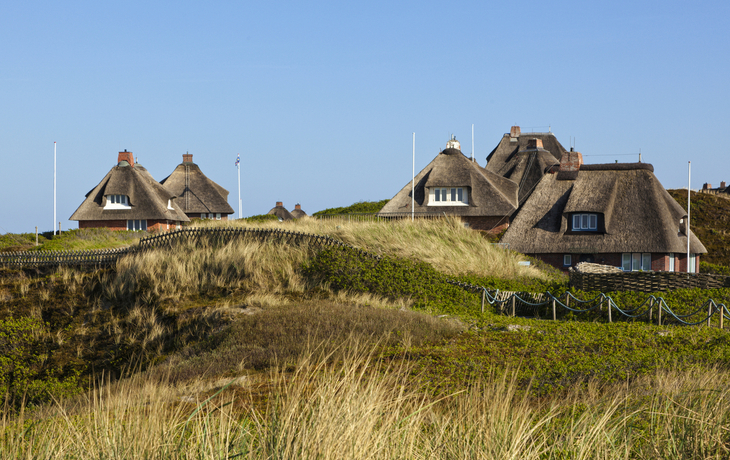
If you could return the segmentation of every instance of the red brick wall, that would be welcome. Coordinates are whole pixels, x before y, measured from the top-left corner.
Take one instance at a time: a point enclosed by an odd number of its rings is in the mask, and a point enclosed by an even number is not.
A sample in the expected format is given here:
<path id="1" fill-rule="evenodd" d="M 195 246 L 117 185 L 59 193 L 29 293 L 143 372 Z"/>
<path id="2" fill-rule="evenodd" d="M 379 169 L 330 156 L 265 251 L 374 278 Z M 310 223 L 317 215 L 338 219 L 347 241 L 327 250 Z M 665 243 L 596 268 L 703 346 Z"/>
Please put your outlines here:
<path id="1" fill-rule="evenodd" d="M 606 254 L 596 254 L 594 258 L 594 262 L 600 264 L 618 267 L 622 266 L 622 253 L 608 253 Z M 530 254 L 534 257 L 559 269 L 566 271 L 568 267 L 563 265 L 563 258 L 564 254 Z M 669 259 L 668 254 L 663 254 L 653 253 L 651 256 L 651 270 L 656 271 L 665 271 L 669 269 Z M 675 264 L 675 271 L 686 271 L 686 255 L 675 254 L 679 257 L 679 262 Z M 575 266 L 580 260 L 580 254 L 572 254 L 571 266 Z M 696 256 L 696 267 L 699 267 L 699 256 Z"/>
<path id="2" fill-rule="evenodd" d="M 79 221 L 79 229 L 88 228 L 107 228 L 114 231 L 119 230 L 127 230 L 127 220 L 108 220 L 106 221 Z M 162 231 L 175 230 L 177 225 L 177 221 L 157 220 L 147 220 L 147 231 Z"/>
<path id="3" fill-rule="evenodd" d="M 488 217 L 482 216 L 476 217 L 468 216 L 464 216 L 460 218 L 464 223 L 468 223 L 471 229 L 486 231 L 490 233 L 498 234 L 509 227 L 509 217 Z"/>

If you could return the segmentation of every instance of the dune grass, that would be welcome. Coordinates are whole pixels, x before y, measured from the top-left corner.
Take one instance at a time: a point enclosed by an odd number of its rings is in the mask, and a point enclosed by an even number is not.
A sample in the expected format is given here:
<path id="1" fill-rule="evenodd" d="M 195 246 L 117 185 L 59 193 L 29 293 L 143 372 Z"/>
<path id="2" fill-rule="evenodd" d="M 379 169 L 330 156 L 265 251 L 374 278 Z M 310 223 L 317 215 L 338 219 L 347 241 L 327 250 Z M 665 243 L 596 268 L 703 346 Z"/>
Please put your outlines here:
<path id="1" fill-rule="evenodd" d="M 535 399 L 527 397 L 509 374 L 467 382 L 463 389 L 434 399 L 408 384 L 413 370 L 378 359 L 371 349 L 349 340 L 336 364 L 316 347 L 296 364 L 295 369 L 279 368 L 272 370 L 265 386 L 251 378 L 231 378 L 226 385 L 197 394 L 194 384 L 175 385 L 166 380 L 137 374 L 114 384 L 102 383 L 81 397 L 59 401 L 33 413 L 0 420 L 0 459 L 36 458 L 93 459 L 104 458 L 199 459 L 241 458 L 246 459 L 296 458 L 340 459 L 465 458 L 496 459 L 631 459 L 635 458 L 720 459 L 730 455 L 730 397 L 727 372 L 715 369 L 688 369 L 649 376 L 631 386 L 593 384 L 560 396 Z"/>

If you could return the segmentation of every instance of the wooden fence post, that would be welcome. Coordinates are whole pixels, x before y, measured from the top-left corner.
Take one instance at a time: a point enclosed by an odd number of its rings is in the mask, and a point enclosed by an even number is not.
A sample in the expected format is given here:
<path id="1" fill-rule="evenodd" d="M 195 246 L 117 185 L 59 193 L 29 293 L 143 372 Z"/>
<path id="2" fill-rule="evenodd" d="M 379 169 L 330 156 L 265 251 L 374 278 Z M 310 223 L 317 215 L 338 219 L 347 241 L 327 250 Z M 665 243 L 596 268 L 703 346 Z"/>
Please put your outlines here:
<path id="1" fill-rule="evenodd" d="M 612 313 L 611 302 L 609 302 L 608 307 L 608 315 L 609 323 L 612 323 Z"/>
<path id="2" fill-rule="evenodd" d="M 516 308 L 516 294 L 513 293 L 512 298 L 512 315 L 510 316 L 514 317 L 515 316 Z"/>
<path id="3" fill-rule="evenodd" d="M 658 325 L 661 326 L 662 322 L 662 310 L 661 301 L 658 306 Z"/>
<path id="4" fill-rule="evenodd" d="M 553 297 L 552 304 L 552 309 L 553 321 L 556 321 L 556 301 Z"/>
<path id="5" fill-rule="evenodd" d="M 653 309 L 654 299 L 652 298 L 650 298 L 650 303 L 649 316 L 649 320 L 651 323 L 653 316 Z"/>
<path id="6" fill-rule="evenodd" d="M 721 305 L 720 308 L 720 312 L 719 327 L 720 329 L 724 329 L 724 306 Z"/>
<path id="7" fill-rule="evenodd" d="M 712 302 L 709 302 L 708 309 L 708 316 L 707 321 L 707 325 L 709 328 L 711 324 L 712 308 Z"/>
<path id="8" fill-rule="evenodd" d="M 486 289 L 485 291 L 483 288 L 482 293 L 481 310 L 482 314 L 484 313 L 485 307 Z"/>

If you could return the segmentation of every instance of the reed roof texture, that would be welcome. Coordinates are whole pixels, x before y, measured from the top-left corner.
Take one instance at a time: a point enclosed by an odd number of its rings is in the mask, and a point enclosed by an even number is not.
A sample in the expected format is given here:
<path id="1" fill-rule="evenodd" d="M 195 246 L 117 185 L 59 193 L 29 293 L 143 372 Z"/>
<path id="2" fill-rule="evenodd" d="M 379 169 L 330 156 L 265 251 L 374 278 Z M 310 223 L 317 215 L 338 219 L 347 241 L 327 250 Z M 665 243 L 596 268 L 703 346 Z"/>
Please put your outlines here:
<path id="1" fill-rule="evenodd" d="M 131 166 L 126 161 L 122 161 L 111 169 L 96 187 L 86 194 L 86 198 L 70 218 L 70 220 L 83 221 L 147 219 L 152 220 L 190 221 L 176 202 L 176 197 L 155 180 L 145 168 L 138 164 Z M 130 209 L 104 209 L 108 195 L 127 195 Z M 173 209 L 168 209 L 168 201 L 170 201 Z"/>
<path id="2" fill-rule="evenodd" d="M 292 214 L 282 205 L 278 204 L 273 208 L 266 214 L 273 215 L 284 221 L 293 219 Z"/>
<path id="3" fill-rule="evenodd" d="M 190 162 L 183 162 L 177 166 L 171 174 L 160 182 L 171 193 L 178 196 L 178 202 L 185 214 L 208 213 L 233 214 L 234 210 L 227 201 L 229 192 L 206 176 L 197 164 Z"/>
<path id="4" fill-rule="evenodd" d="M 518 208 L 518 185 L 510 180 L 487 170 L 455 148 L 447 148 L 439 153 L 415 178 L 415 212 L 430 212 L 464 216 L 509 216 Z M 447 206 L 449 205 L 429 206 L 429 190 L 436 187 L 461 187 L 466 189 L 468 194 L 468 205 Z M 380 213 L 411 212 L 411 180 L 381 209 Z"/>
<path id="5" fill-rule="evenodd" d="M 651 165 L 642 163 L 625 164 L 583 165 L 575 174 L 567 175 L 553 168 L 542 178 L 511 224 L 501 241 L 510 245 L 513 250 L 529 254 L 556 253 L 685 253 L 687 249 L 687 239 L 680 220 L 685 219 L 687 214 L 663 187 L 655 176 Z M 572 231 L 570 219 L 571 213 L 597 213 L 600 217 L 598 231 Z M 694 234 L 690 232 L 690 251 L 696 254 L 707 253 L 706 249 Z"/>
<path id="6" fill-rule="evenodd" d="M 526 133 L 520 134 L 518 128 L 516 137 L 507 132 L 500 142 L 488 156 L 486 169 L 501 176 L 508 178 L 519 185 L 519 197 L 520 203 L 524 202 L 542 177 L 547 167 L 557 163 L 566 151 L 552 133 Z M 541 140 L 542 147 L 531 147 L 527 145 L 532 140 Z"/>
<path id="7" fill-rule="evenodd" d="M 307 216 L 306 212 L 299 208 L 296 208 L 290 212 L 291 216 L 296 219 L 298 219 Z"/>

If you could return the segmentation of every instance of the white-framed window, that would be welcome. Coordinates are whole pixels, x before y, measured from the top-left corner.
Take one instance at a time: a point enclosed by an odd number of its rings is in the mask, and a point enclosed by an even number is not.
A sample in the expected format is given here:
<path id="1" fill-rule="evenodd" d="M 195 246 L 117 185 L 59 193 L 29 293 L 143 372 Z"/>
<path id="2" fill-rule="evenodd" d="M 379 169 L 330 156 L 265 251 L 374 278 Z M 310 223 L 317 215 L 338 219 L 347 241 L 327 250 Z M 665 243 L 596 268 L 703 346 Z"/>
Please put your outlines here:
<path id="1" fill-rule="evenodd" d="M 622 253 L 622 269 L 625 271 L 651 271 L 651 253 Z"/>
<path id="2" fill-rule="evenodd" d="M 689 270 L 690 273 L 695 273 L 696 271 L 696 255 L 692 253 L 690 254 L 689 267 L 690 267 Z"/>
<path id="3" fill-rule="evenodd" d="M 215 215 L 215 219 L 217 220 L 221 220 L 221 213 L 216 213 Z"/>
<path id="4" fill-rule="evenodd" d="M 675 257 L 674 253 L 669 253 L 668 258 L 668 271 L 673 272 L 675 271 Z"/>
<path id="5" fill-rule="evenodd" d="M 129 202 L 128 196 L 124 195 L 106 195 L 106 204 L 103 209 L 131 209 Z"/>
<path id="6" fill-rule="evenodd" d="M 460 187 L 449 187 L 445 188 L 431 188 L 429 192 L 430 195 L 429 200 L 429 205 L 434 206 L 461 206 L 468 205 L 468 192 L 466 188 Z"/>
<path id="7" fill-rule="evenodd" d="M 572 228 L 573 231 L 593 231 L 597 230 L 597 214 L 587 213 L 583 213 L 579 214 L 573 214 L 572 223 L 573 223 Z"/>
<path id="8" fill-rule="evenodd" d="M 569 254 L 565 254 L 563 260 L 563 265 L 566 266 L 571 266 L 572 264 L 572 256 Z"/>
<path id="9" fill-rule="evenodd" d="M 143 220 L 128 220 L 127 223 L 127 230 L 132 231 L 146 231 L 147 229 L 147 222 L 144 218 Z"/>
<path id="10" fill-rule="evenodd" d="M 200 217 L 201 219 L 205 219 L 206 217 L 206 213 L 201 213 Z"/>

